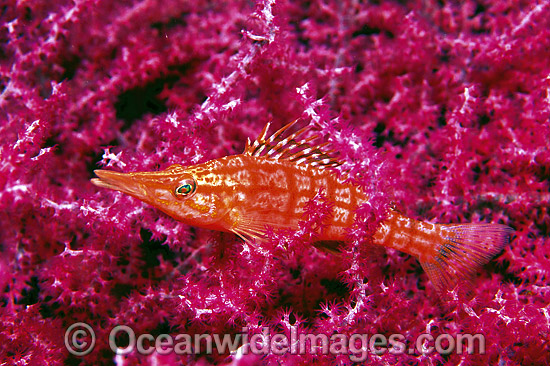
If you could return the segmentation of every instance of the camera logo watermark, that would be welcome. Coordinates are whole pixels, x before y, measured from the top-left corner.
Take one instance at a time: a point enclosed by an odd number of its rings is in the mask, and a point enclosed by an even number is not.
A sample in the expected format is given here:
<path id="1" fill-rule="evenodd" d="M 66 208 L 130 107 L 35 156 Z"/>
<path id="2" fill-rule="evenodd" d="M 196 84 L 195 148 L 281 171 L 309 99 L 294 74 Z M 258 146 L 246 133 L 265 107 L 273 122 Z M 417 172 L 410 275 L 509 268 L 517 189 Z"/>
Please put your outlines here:
<path id="1" fill-rule="evenodd" d="M 387 352 L 395 355 L 416 353 L 425 355 L 437 352 L 445 356 L 454 352 L 461 355 L 463 352 L 485 354 L 485 337 L 481 334 L 459 334 L 455 336 L 444 334 L 435 337 L 428 333 L 419 335 L 407 350 L 405 337 L 401 334 L 393 334 L 388 337 L 382 334 L 354 334 L 350 335 L 340 334 L 298 334 L 296 329 L 292 328 L 289 335 L 281 333 L 271 334 L 269 327 L 263 327 L 261 333 L 249 334 L 249 329 L 245 327 L 237 334 L 180 334 L 173 336 L 169 334 L 152 335 L 147 333 L 136 335 L 133 329 L 125 325 L 117 325 L 110 331 L 108 342 L 113 353 L 123 355 L 135 352 L 145 355 L 156 353 L 163 355 L 174 353 L 179 355 L 186 354 L 211 354 L 215 351 L 220 354 L 230 353 L 237 354 L 254 354 L 258 355 L 273 354 L 281 355 L 288 354 L 317 354 L 348 355 L 352 362 L 364 362 L 370 354 L 381 355 Z M 68 351 L 75 356 L 84 356 L 93 351 L 96 339 L 93 329 L 87 323 L 75 323 L 68 328 L 65 334 L 65 344 Z"/>

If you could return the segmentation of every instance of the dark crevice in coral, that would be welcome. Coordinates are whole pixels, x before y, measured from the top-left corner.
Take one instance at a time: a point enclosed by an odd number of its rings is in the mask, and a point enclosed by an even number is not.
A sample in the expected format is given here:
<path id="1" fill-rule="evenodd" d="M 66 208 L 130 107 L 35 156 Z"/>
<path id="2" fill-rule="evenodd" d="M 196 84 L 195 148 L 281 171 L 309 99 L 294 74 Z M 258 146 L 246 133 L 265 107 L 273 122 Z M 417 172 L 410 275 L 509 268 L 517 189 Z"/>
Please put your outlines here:
<path id="1" fill-rule="evenodd" d="M 486 175 L 485 176 L 489 175 L 489 170 L 488 166 L 486 166 L 487 161 L 483 161 L 481 166 L 476 164 L 472 169 L 474 173 L 473 178 L 473 183 L 477 183 L 482 175 Z"/>
<path id="2" fill-rule="evenodd" d="M 85 156 L 86 169 L 88 173 L 88 177 L 91 179 L 96 177 L 94 173 L 94 170 L 102 168 L 100 163 L 103 159 L 103 150 L 100 151 L 94 151 L 90 153 L 91 154 L 86 157 Z M 111 144 L 107 144 L 107 146 L 112 146 Z"/>
<path id="3" fill-rule="evenodd" d="M 5 77 L 2 76 L 0 79 L 0 93 L 1 95 L 4 91 L 6 87 L 6 86 L 9 82 L 9 78 Z M 1 49 L 0 51 L 0 59 L 4 58 Z"/>
<path id="4" fill-rule="evenodd" d="M 170 65 L 167 67 L 169 74 L 173 76 L 174 77 L 180 77 L 189 73 L 196 67 L 199 62 L 199 60 L 195 60 L 187 63 L 182 64 Z"/>
<path id="5" fill-rule="evenodd" d="M 447 110 L 445 106 L 443 106 L 440 111 L 440 113 L 437 119 L 437 123 L 439 127 L 443 127 L 447 125 L 446 116 L 445 117 Z"/>
<path id="6" fill-rule="evenodd" d="M 155 338 L 162 334 L 170 334 L 174 333 L 174 330 L 170 325 L 168 321 L 164 319 L 164 320 L 159 323 L 155 329 L 151 330 L 150 334 L 152 334 Z"/>
<path id="7" fill-rule="evenodd" d="M 184 76 L 192 71 L 200 60 L 195 60 L 187 63 L 175 65 L 170 65 L 166 67 L 167 71 L 165 76 L 156 79 L 151 81 L 145 85 L 126 90 L 119 95 L 114 105 L 116 113 L 116 117 L 124 121 L 121 131 L 122 132 L 130 128 L 135 121 L 140 119 L 145 115 L 149 114 L 156 115 L 167 111 L 166 100 L 159 97 L 165 88 L 170 88 Z"/>
<path id="8" fill-rule="evenodd" d="M 300 268 L 290 268 L 290 272 L 291 274 L 293 279 L 297 279 L 300 275 L 301 271 Z"/>
<path id="9" fill-rule="evenodd" d="M 310 40 L 304 33 L 304 31 L 301 25 L 301 21 L 294 20 L 290 20 L 288 24 L 292 29 L 296 36 L 296 41 L 301 45 L 307 50 L 311 47 Z"/>
<path id="10" fill-rule="evenodd" d="M 288 317 L 288 322 L 289 320 L 290 325 L 294 325 L 296 322 L 296 317 L 293 312 L 291 312 Z"/>
<path id="11" fill-rule="evenodd" d="M 50 303 L 51 299 L 51 297 L 47 297 L 44 302 L 40 304 L 40 306 L 39 311 L 42 317 L 47 318 L 53 318 L 59 315 L 60 314 L 57 314 L 56 310 L 60 308 L 60 303 L 56 301 Z"/>
<path id="12" fill-rule="evenodd" d="M 163 32 L 170 29 L 174 28 L 178 26 L 186 26 L 187 22 L 186 18 L 189 14 L 188 12 L 184 12 L 176 16 L 172 17 L 166 21 L 160 22 L 155 22 L 151 24 L 151 28 L 153 28 Z"/>
<path id="13" fill-rule="evenodd" d="M 494 260 L 484 266 L 488 273 L 497 273 L 503 276 L 503 282 L 512 283 L 516 286 L 523 284 L 523 279 L 519 277 L 508 271 L 510 265 L 510 261 L 504 260 L 500 263 Z"/>
<path id="14" fill-rule="evenodd" d="M 57 140 L 59 136 L 50 136 L 48 137 L 47 137 L 43 144 L 42 143 L 41 148 L 54 148 L 53 153 L 58 156 L 63 156 L 64 152 L 63 145 L 58 142 L 60 141 Z"/>
<path id="15" fill-rule="evenodd" d="M 23 17 L 24 21 L 29 22 L 32 20 L 32 9 L 28 6 L 24 8 Z"/>
<path id="16" fill-rule="evenodd" d="M 474 35 L 481 35 L 490 33 L 490 29 L 486 29 L 486 28 L 481 27 L 479 28 L 473 28 L 471 29 L 471 33 Z"/>
<path id="17" fill-rule="evenodd" d="M 442 48 L 441 51 L 441 55 L 439 56 L 439 60 L 444 63 L 445 63 L 449 62 L 450 58 L 449 54 L 449 50 L 444 48 Z"/>
<path id="18" fill-rule="evenodd" d="M 81 234 L 73 235 L 70 242 L 68 246 L 70 250 L 81 250 L 83 247 L 83 245 L 89 237 L 91 235 L 88 233 L 84 232 Z"/>
<path id="19" fill-rule="evenodd" d="M 478 181 L 481 173 L 481 168 L 477 165 L 473 167 L 472 170 L 474 172 L 473 181 L 475 184 Z"/>
<path id="20" fill-rule="evenodd" d="M 349 290 L 345 284 L 335 279 L 322 279 L 321 278 L 320 283 L 326 290 L 329 294 L 334 294 L 338 296 L 339 298 L 343 298 L 347 296 L 349 294 Z"/>
<path id="21" fill-rule="evenodd" d="M 4 17 L 7 13 L 8 9 L 8 7 L 9 6 L 5 5 L 3 7 L 2 5 L 0 12 L 0 16 Z"/>
<path id="22" fill-rule="evenodd" d="M 475 8 L 474 13 L 470 18 L 470 19 L 474 18 L 478 15 L 484 12 L 485 12 L 486 9 L 484 5 L 480 2 L 478 2 L 476 6 L 476 10 Z"/>
<path id="23" fill-rule="evenodd" d="M 376 136 L 374 144 L 374 146 L 378 147 L 378 148 L 382 147 L 383 144 L 385 140 L 385 138 L 382 134 L 384 131 L 386 127 L 384 123 L 380 122 L 379 122 L 374 129 L 374 132 Z"/>
<path id="24" fill-rule="evenodd" d="M 352 33 L 352 37 L 355 38 L 359 36 L 368 36 L 381 34 L 385 35 L 388 39 L 392 39 L 395 37 L 393 33 L 387 30 L 383 30 L 377 27 L 372 27 L 366 24 L 361 27 L 361 28 L 357 30 Z"/>
<path id="25" fill-rule="evenodd" d="M 39 299 L 40 288 L 38 284 L 38 279 L 36 276 L 32 276 L 30 281 L 26 282 L 29 287 L 25 288 L 21 291 L 21 297 L 14 302 L 20 305 L 32 305 L 37 303 Z"/>
<path id="26" fill-rule="evenodd" d="M 308 38 L 302 37 L 298 37 L 297 40 L 299 44 L 303 46 L 305 50 L 309 50 L 311 48 L 310 41 Z"/>
<path id="27" fill-rule="evenodd" d="M 437 179 L 436 177 L 433 177 L 429 178 L 425 186 L 428 188 L 431 188 L 436 186 Z"/>
<path id="28" fill-rule="evenodd" d="M 144 262 L 144 270 L 148 270 L 152 268 L 156 267 L 160 265 L 159 256 L 162 256 L 163 260 L 168 261 L 175 261 L 176 255 L 170 248 L 168 245 L 164 244 L 164 240 L 157 240 L 152 238 L 153 234 L 150 230 L 141 227 L 140 232 L 140 236 L 142 240 L 140 246 L 141 254 L 141 258 Z"/>
<path id="29" fill-rule="evenodd" d="M 67 80 L 71 80 L 73 79 L 76 72 L 81 63 L 81 58 L 76 56 L 77 55 L 70 55 L 66 57 L 65 58 L 60 64 L 64 71 L 61 75 L 59 79 L 59 81 Z"/>
<path id="30" fill-rule="evenodd" d="M 131 284 L 118 283 L 116 284 L 115 284 L 111 290 L 111 295 L 118 299 L 125 298 L 129 297 L 130 293 L 135 289 L 135 286 Z"/>
<path id="31" fill-rule="evenodd" d="M 109 349 L 104 349 L 102 350 L 101 350 L 99 359 L 101 360 L 101 364 L 105 366 L 114 366 L 118 365 L 114 362 L 115 359 L 112 354 L 112 351 Z"/>
<path id="32" fill-rule="evenodd" d="M 387 142 L 394 146 L 403 147 L 407 145 L 410 140 L 410 137 L 406 137 L 402 140 L 396 138 L 394 132 L 390 129 L 386 129 L 386 126 L 382 123 L 378 123 L 374 130 L 376 136 L 375 140 L 373 144 L 375 147 L 380 148 Z"/>
<path id="33" fill-rule="evenodd" d="M 482 114 L 479 118 L 478 120 L 478 124 L 481 128 L 482 127 L 486 125 L 490 122 L 491 118 L 486 114 Z"/>
<path id="34" fill-rule="evenodd" d="M 541 219 L 537 219 L 533 221 L 535 228 L 540 232 L 538 233 L 540 237 L 546 237 L 550 236 L 550 228 L 548 224 L 547 225 L 548 220 L 544 220 L 544 216 L 548 215 L 548 209 L 545 207 L 540 207 L 536 209 L 536 217 Z"/>
<path id="35" fill-rule="evenodd" d="M 69 366 L 77 366 L 81 365 L 83 361 L 81 358 L 71 355 L 64 360 L 64 365 Z M 121 333 L 125 333 L 123 332 L 118 332 Z"/>
<path id="36" fill-rule="evenodd" d="M 354 38 L 358 36 L 363 35 L 369 36 L 375 34 L 380 34 L 381 32 L 381 30 L 379 28 L 375 27 L 371 27 L 367 25 L 363 25 L 360 29 L 352 33 L 352 37 L 354 37 Z"/>
<path id="37" fill-rule="evenodd" d="M 120 94 L 117 101 L 114 106 L 116 111 L 116 117 L 124 121 L 121 131 L 124 131 L 131 127 L 132 123 L 140 119 L 147 114 L 151 114 L 155 115 L 167 111 L 167 107 L 164 100 L 159 99 L 159 95 L 165 87 L 173 85 L 180 77 L 176 75 L 170 75 L 165 77 L 157 79 L 143 86 L 127 90 Z"/>
<path id="38" fill-rule="evenodd" d="M 117 267 L 121 267 L 125 267 L 130 263 L 127 256 L 122 256 L 122 255 L 118 257 L 116 263 Z M 122 270 L 124 274 L 125 270 L 124 268 Z"/>

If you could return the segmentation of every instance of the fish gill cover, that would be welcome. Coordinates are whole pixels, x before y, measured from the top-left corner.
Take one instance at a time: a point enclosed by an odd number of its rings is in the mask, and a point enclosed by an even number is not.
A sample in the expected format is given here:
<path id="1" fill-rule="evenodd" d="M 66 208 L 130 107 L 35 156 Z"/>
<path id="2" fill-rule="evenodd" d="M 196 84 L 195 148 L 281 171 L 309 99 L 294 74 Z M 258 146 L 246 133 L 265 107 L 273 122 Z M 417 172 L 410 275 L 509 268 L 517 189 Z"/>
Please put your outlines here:
<path id="1" fill-rule="evenodd" d="M 255 354 L 198 352 L 142 355 L 135 351 L 116 357 L 109 345 L 109 333 L 116 325 L 128 325 L 138 334 L 232 334 L 269 332 L 287 334 L 403 334 L 408 348 L 420 334 L 483 334 L 486 339 L 486 354 L 393 353 L 369 354 L 367 361 L 376 364 L 526 365 L 550 363 L 550 260 L 549 217 L 550 129 L 550 3 L 543 1 L 274 1 L 226 1 L 134 0 L 22 1 L 6 0 L 0 8 L 0 290 L 0 364 L 115 364 L 119 365 L 234 364 L 351 364 L 349 354 Z M 189 227 L 130 197 L 93 186 L 89 181 L 98 166 L 120 171 L 157 170 L 174 163 L 192 164 L 243 151 L 247 137 L 255 138 L 268 120 L 277 128 L 297 118 L 313 124 L 338 151 L 350 178 L 365 188 L 372 199 L 361 208 L 344 252 L 338 257 L 318 251 L 308 243 L 308 232 L 330 212 L 322 192 L 309 205 L 302 231 L 283 235 L 275 231 L 259 248 L 245 248 L 235 236 Z M 414 257 L 391 250 L 373 250 L 368 239 L 390 204 L 411 217 L 432 222 L 495 222 L 515 228 L 511 243 L 480 272 L 469 298 L 451 292 L 443 302 Z M 86 323 L 96 332 L 95 350 L 81 357 L 69 353 L 64 341 L 65 330 L 78 321 Z"/>

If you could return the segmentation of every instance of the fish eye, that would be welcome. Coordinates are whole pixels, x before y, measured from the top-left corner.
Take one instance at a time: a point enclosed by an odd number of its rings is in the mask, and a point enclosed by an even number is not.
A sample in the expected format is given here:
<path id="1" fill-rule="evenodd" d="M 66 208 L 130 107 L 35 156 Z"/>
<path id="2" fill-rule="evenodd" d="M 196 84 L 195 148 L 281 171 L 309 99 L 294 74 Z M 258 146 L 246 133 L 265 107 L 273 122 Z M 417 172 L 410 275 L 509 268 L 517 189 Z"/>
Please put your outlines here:
<path id="1" fill-rule="evenodd" d="M 178 198 L 182 198 L 188 196 L 189 196 L 195 192 L 196 188 L 196 182 L 192 179 L 187 179 L 183 181 L 182 181 L 179 186 L 176 187 L 174 192 L 176 197 Z"/>

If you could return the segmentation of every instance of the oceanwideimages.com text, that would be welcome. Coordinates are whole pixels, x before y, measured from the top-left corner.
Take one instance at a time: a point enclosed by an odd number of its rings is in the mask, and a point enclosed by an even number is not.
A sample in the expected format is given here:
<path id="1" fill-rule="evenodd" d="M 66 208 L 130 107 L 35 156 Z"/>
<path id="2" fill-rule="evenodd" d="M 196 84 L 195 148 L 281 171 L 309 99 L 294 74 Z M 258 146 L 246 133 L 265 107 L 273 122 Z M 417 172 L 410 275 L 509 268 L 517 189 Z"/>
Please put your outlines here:
<path id="1" fill-rule="evenodd" d="M 248 328 L 242 328 L 241 333 L 233 334 L 162 334 L 155 336 L 151 334 L 136 334 L 130 326 L 120 325 L 110 330 L 108 343 L 114 354 L 123 355 L 135 352 L 145 355 L 156 353 L 163 355 L 174 353 L 179 355 L 190 354 L 211 354 L 215 351 L 220 354 L 254 354 L 258 355 L 275 354 L 280 355 L 289 354 L 317 354 L 348 355 L 353 362 L 361 362 L 367 359 L 369 354 L 382 355 L 387 352 L 394 355 L 407 354 L 430 354 L 434 352 L 444 355 L 454 353 L 485 354 L 485 337 L 481 334 L 460 334 L 456 335 L 442 334 L 435 336 L 427 333 L 419 335 L 413 342 L 408 342 L 404 335 L 400 334 L 385 335 L 381 334 L 330 334 L 299 333 L 294 327 L 288 333 L 274 333 L 267 327 L 263 327 L 259 333 L 250 332 Z M 73 355 L 83 356 L 92 352 L 96 342 L 94 330 L 87 323 L 75 323 L 68 328 L 65 334 L 65 345 Z"/>

